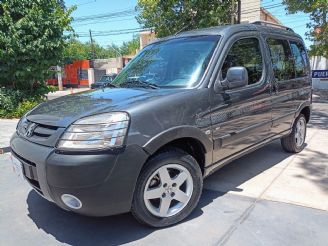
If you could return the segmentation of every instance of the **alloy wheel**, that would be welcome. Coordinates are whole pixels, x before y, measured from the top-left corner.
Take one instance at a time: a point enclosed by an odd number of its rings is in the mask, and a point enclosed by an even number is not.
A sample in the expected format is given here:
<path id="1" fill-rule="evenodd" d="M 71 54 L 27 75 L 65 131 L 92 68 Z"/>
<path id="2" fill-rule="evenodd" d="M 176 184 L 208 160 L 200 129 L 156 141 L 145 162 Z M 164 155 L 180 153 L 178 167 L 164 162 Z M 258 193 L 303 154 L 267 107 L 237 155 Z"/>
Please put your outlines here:
<path id="1" fill-rule="evenodd" d="M 295 138 L 297 148 L 298 147 L 302 146 L 305 140 L 306 127 L 306 123 L 304 117 L 300 117 L 296 125 Z"/>
<path id="2" fill-rule="evenodd" d="M 168 164 L 161 167 L 154 172 L 148 179 L 145 186 L 143 198 L 146 206 L 149 212 L 155 216 L 164 218 L 169 217 L 175 215 L 181 211 L 188 203 L 192 195 L 193 191 L 193 180 L 191 175 L 189 171 L 184 167 L 180 165 L 176 164 Z"/>

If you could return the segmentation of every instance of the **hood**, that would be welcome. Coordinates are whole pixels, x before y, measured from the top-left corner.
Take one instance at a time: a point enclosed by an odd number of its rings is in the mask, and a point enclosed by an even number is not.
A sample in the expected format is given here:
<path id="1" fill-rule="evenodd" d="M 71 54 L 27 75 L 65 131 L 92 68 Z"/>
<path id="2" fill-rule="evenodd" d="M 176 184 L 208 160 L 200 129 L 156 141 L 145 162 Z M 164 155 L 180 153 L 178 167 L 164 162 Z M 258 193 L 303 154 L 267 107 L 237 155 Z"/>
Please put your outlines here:
<path id="1" fill-rule="evenodd" d="M 93 90 L 66 96 L 42 103 L 26 115 L 28 120 L 41 124 L 62 127 L 66 127 L 78 119 L 90 115 L 115 111 L 127 111 L 131 108 L 140 104 L 149 102 L 170 94 L 178 93 L 184 91 L 180 89 L 160 89 L 128 88 L 104 88 L 106 89 Z"/>

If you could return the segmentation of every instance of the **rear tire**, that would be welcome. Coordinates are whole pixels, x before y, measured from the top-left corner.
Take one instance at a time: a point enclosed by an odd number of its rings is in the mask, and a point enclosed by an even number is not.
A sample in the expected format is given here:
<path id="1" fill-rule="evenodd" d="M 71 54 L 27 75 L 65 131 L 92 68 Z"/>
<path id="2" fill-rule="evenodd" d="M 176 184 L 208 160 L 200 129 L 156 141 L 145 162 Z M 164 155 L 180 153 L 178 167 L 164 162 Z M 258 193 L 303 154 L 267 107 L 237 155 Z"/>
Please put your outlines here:
<path id="1" fill-rule="evenodd" d="M 135 218 L 142 223 L 152 227 L 166 227 L 178 223 L 187 217 L 194 209 L 198 203 L 203 187 L 203 180 L 201 170 L 196 160 L 190 155 L 178 149 L 170 149 L 156 155 L 147 162 L 138 179 L 134 195 L 131 211 Z"/>
<path id="2" fill-rule="evenodd" d="M 293 153 L 298 153 L 303 150 L 305 146 L 305 142 L 307 127 L 306 119 L 304 115 L 300 114 L 296 119 L 294 123 L 292 131 L 288 136 L 281 138 L 281 143 L 282 147 L 286 152 Z"/>

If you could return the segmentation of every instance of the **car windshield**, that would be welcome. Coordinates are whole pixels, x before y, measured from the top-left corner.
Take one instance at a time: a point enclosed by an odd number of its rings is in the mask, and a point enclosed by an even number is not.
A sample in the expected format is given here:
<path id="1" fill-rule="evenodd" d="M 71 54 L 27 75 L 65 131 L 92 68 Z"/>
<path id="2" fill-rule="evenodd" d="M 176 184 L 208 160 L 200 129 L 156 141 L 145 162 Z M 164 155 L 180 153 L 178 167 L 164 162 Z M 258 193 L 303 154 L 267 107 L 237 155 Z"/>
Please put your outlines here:
<path id="1" fill-rule="evenodd" d="M 219 39 L 219 36 L 210 35 L 212 36 L 200 36 L 176 38 L 152 44 L 143 49 L 134 59 L 130 61 L 126 67 L 121 72 L 113 81 L 112 84 L 122 87 L 126 86 L 133 87 L 151 85 L 152 88 L 167 87 L 183 87 L 181 88 L 191 87 L 197 84 L 202 77 L 207 67 L 217 43 Z"/>
<path id="2" fill-rule="evenodd" d="M 102 76 L 100 80 L 99 79 L 98 83 L 105 83 L 113 81 L 112 80 L 111 76 Z"/>

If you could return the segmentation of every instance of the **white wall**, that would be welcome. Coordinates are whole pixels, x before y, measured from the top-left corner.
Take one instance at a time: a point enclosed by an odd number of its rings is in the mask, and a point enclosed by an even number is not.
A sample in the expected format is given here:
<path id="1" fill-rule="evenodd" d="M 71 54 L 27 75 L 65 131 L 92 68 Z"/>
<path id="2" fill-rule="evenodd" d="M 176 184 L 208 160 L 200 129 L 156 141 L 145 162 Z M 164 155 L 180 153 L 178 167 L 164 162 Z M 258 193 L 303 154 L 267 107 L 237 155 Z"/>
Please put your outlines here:
<path id="1" fill-rule="evenodd" d="M 244 22 L 252 23 L 251 22 L 259 21 L 261 19 L 260 12 L 260 0 L 241 0 L 241 20 L 242 24 Z"/>

